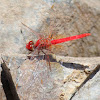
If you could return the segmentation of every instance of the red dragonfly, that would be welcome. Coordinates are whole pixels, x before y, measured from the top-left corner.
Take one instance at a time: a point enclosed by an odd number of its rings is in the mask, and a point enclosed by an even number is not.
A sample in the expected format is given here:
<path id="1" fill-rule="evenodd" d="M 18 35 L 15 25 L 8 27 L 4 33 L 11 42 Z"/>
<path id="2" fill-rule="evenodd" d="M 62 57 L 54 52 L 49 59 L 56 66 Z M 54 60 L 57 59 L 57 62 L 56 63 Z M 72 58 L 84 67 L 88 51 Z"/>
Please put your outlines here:
<path id="1" fill-rule="evenodd" d="M 26 45 L 26 48 L 31 51 L 36 50 L 38 50 L 38 56 L 41 50 L 46 56 L 47 56 L 45 52 L 44 53 L 43 49 L 48 50 L 52 53 L 54 53 L 48 48 L 52 45 L 55 45 L 61 43 L 73 40 L 82 38 L 88 36 L 92 35 L 89 33 L 83 33 L 85 34 L 77 35 L 73 36 L 59 39 L 53 39 L 52 41 L 52 34 L 46 38 L 45 37 L 41 37 L 41 35 L 39 38 L 36 42 L 35 44 L 33 41 L 29 41 Z M 24 24 L 22 22 L 22 24 L 28 28 L 34 33 L 37 35 L 37 33 L 33 30 Z M 49 67 L 50 65 L 50 60 L 49 62 Z M 48 57 L 48 59 L 49 59 L 49 58 Z M 51 67 L 50 68 L 51 70 Z"/>

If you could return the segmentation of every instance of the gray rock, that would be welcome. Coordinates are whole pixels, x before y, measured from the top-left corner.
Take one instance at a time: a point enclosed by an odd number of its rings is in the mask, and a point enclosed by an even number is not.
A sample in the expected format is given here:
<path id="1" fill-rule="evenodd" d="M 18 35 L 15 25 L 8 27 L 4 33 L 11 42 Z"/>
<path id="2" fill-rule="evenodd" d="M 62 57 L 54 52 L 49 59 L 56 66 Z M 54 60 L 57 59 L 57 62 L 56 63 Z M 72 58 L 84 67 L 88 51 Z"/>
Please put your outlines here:
<path id="1" fill-rule="evenodd" d="M 37 57 L 33 60 L 32 61 L 27 59 L 26 56 L 26 55 L 21 54 L 18 55 L 2 55 L 2 56 L 9 68 L 11 73 L 20 99 L 27 99 L 34 100 L 32 99 L 39 100 L 60 100 L 58 99 L 65 100 L 70 100 L 73 96 L 74 93 L 77 93 L 78 89 L 82 88 L 80 87 L 89 76 L 92 72 L 94 72 L 98 64 L 100 64 L 100 57 L 96 58 L 81 58 L 67 57 L 63 57 L 57 56 L 60 60 L 61 64 L 57 62 L 54 61 L 54 60 L 50 62 L 51 64 L 51 72 L 48 65 L 45 60 L 41 60 L 37 59 Z M 93 81 L 94 83 L 92 84 L 95 84 L 95 81 Z M 2 90 L 1 94 L 3 92 Z M 96 89 L 98 88 L 93 88 Z M 65 60 L 66 58 L 66 62 Z M 93 61 L 95 62 L 92 62 Z M 99 83 L 99 80 L 98 81 Z M 98 94 L 99 96 L 99 93 Z"/>
<path id="2" fill-rule="evenodd" d="M 65 0 L 62 2 L 59 0 L 56 2 L 46 0 L 46 3 L 45 1 L 37 0 L 29 2 L 28 0 L 26 1 L 11 1 L 7 2 L 5 1 L 1 2 L 0 17 L 1 20 L 0 27 L 0 53 L 23 53 L 27 53 L 26 49 L 25 48 L 26 43 L 30 40 L 34 40 L 35 43 L 39 37 L 37 37 L 28 29 L 21 24 L 21 22 L 22 22 L 27 25 L 34 30 L 38 32 L 47 33 L 48 35 L 48 31 L 52 30 L 53 34 L 54 32 L 54 37 L 52 38 L 61 38 L 90 32 L 91 36 L 81 39 L 63 43 L 59 46 L 56 46 L 52 47 L 52 51 L 54 51 L 54 53 L 58 55 L 79 56 L 99 56 L 100 54 L 100 50 L 99 41 L 100 43 L 99 28 L 100 24 L 99 17 L 100 17 L 99 10 L 99 0 L 94 1 L 92 0 L 89 2 L 85 0 L 78 1 L 78 0 L 73 1 L 71 0 L 67 0 L 65 4 Z M 21 29 L 23 33 L 22 35 L 21 33 Z"/>
<path id="3" fill-rule="evenodd" d="M 90 100 L 88 99 L 93 100 L 99 100 L 100 98 L 100 70 L 99 73 L 98 71 L 94 77 L 90 77 L 92 78 L 79 90 L 73 98 L 72 100 Z"/>

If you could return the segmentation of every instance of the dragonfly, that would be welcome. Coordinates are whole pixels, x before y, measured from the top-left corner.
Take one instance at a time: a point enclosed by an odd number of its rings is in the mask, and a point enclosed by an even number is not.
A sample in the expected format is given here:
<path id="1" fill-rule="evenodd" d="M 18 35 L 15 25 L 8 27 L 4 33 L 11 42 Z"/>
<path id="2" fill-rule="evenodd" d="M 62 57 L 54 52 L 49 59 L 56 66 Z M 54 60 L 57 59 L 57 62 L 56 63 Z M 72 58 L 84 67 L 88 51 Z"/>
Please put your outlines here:
<path id="1" fill-rule="evenodd" d="M 38 56 L 40 52 L 42 52 L 46 55 L 48 60 L 49 60 L 49 67 L 50 65 L 49 55 L 48 57 L 47 55 L 44 51 L 44 49 L 50 51 L 52 53 L 53 53 L 49 48 L 50 46 L 62 43 L 69 41 L 70 41 L 82 38 L 86 37 L 91 35 L 91 33 L 86 33 L 78 35 L 68 37 L 57 39 L 53 39 L 52 36 L 53 38 L 53 34 L 50 34 L 46 39 L 45 36 L 41 36 L 40 34 L 40 36 L 33 30 L 26 25 L 22 23 L 25 27 L 29 28 L 33 33 L 35 33 L 36 36 L 37 34 L 39 38 L 36 42 L 35 44 L 32 40 L 27 43 L 26 45 L 26 49 L 30 51 L 37 50 L 38 52 Z M 51 66 L 50 69 L 51 71 Z"/>

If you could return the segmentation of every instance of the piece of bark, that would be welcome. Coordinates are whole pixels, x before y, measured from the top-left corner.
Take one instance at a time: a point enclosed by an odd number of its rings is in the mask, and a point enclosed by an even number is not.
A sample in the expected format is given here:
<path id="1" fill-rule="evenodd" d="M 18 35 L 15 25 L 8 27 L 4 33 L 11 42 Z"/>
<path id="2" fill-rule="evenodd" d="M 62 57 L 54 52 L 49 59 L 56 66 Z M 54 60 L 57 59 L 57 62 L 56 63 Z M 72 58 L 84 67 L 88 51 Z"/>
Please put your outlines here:
<path id="1" fill-rule="evenodd" d="M 20 100 L 16 91 L 16 87 L 15 86 L 11 75 L 10 72 L 9 68 L 7 67 L 5 62 L 2 58 L 3 62 L 2 64 L 1 62 L 1 69 L 2 67 L 1 76 L 1 81 L 3 85 L 3 87 L 7 100 Z"/>

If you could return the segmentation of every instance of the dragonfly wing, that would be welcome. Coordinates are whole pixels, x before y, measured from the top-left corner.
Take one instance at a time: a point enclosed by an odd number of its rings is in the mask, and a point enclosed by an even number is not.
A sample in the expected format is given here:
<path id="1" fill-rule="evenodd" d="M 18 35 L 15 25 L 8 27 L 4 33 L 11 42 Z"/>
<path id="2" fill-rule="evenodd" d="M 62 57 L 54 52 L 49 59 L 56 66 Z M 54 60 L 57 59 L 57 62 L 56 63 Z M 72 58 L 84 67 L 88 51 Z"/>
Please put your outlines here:
<path id="1" fill-rule="evenodd" d="M 39 33 L 35 31 L 23 23 L 22 24 L 26 27 L 39 38 L 40 38 L 42 33 Z"/>

